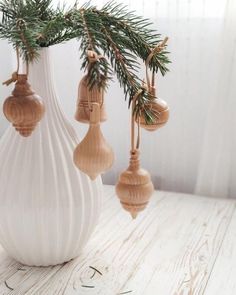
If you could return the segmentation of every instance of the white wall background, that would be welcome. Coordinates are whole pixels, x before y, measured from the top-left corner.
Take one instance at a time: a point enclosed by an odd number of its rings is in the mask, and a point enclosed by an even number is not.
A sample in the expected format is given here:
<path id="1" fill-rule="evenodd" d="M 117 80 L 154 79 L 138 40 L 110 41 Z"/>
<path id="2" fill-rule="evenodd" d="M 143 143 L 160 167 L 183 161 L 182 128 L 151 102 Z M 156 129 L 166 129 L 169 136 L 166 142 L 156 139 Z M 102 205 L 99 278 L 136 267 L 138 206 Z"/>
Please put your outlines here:
<path id="1" fill-rule="evenodd" d="M 171 62 L 170 71 L 165 78 L 158 76 L 159 95 L 168 102 L 171 109 L 171 117 L 168 125 L 155 133 L 142 132 L 142 165 L 151 172 L 156 188 L 221 197 L 236 197 L 236 157 L 235 153 L 236 141 L 235 119 L 236 115 L 236 61 L 235 57 L 236 47 L 236 3 L 232 0 L 141 0 L 131 1 L 122 1 L 138 13 L 152 19 L 159 32 L 170 37 L 169 46 Z M 129 154 L 129 114 L 123 93 L 116 82 L 111 85 L 106 97 L 106 103 L 109 119 L 102 127 L 106 137 L 114 149 L 116 156 L 116 161 L 111 171 L 104 176 L 104 181 L 108 183 L 115 183 L 119 173 L 127 167 Z M 86 131 L 86 127 L 73 120 L 75 109 L 78 82 L 81 78 L 79 55 L 76 41 L 53 47 L 53 62 L 58 93 L 65 111 L 82 137 Z M 12 71 L 10 51 L 5 42 L 0 41 L 0 77 L 1 81 L 8 77 Z M 0 94 L 3 99 L 10 90 L 0 86 Z M 1 114 L 0 133 L 6 126 L 6 121 Z M 105 1 L 95 1 L 91 2 L 100 5 Z"/>

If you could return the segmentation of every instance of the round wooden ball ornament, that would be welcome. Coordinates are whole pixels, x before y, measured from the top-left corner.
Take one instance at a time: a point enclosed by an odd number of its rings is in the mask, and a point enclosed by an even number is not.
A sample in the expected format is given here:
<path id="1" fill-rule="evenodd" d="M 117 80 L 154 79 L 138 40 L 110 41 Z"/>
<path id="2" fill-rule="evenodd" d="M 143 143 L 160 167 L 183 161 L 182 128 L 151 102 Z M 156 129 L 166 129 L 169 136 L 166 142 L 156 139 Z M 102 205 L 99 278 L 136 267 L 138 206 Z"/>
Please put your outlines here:
<path id="1" fill-rule="evenodd" d="M 3 105 L 3 110 L 4 114 L 8 120 L 12 123 L 16 130 L 24 137 L 30 136 L 32 132 L 35 128 L 37 124 L 43 116 L 45 109 L 42 99 L 36 94 L 35 94 L 27 80 L 27 74 L 17 74 L 17 79 L 14 90 L 13 89 L 12 96 L 8 97 L 5 101 Z"/>
<path id="2" fill-rule="evenodd" d="M 149 55 L 146 61 L 146 70 L 147 88 L 149 92 L 152 96 L 153 98 L 147 106 L 153 113 L 155 117 L 152 123 L 147 123 L 145 119 L 141 114 L 140 121 L 140 126 L 148 131 L 154 131 L 164 126 L 167 122 L 169 118 L 169 108 L 167 104 L 164 100 L 161 99 L 156 97 L 155 78 L 155 73 L 153 70 L 152 75 L 152 81 L 150 81 L 149 72 L 148 70 L 149 64 L 151 60 L 154 55 L 155 54 L 162 51 L 165 47 L 168 40 L 167 36 L 162 42 L 155 47 Z"/>
<path id="3" fill-rule="evenodd" d="M 91 178 L 91 180 L 95 180 L 97 176 L 109 169 L 112 165 L 114 161 L 114 154 L 112 148 L 108 144 L 105 139 L 101 131 L 100 126 L 100 107 L 98 103 L 91 103 L 90 120 L 90 124 L 89 129 L 85 137 L 81 142 L 76 148 L 74 152 L 74 162 L 77 167 Z"/>
<path id="4" fill-rule="evenodd" d="M 75 115 L 75 119 L 80 122 L 85 123 L 89 123 L 90 117 L 91 102 L 92 103 L 98 103 L 100 106 L 100 122 L 103 122 L 107 120 L 107 116 L 104 103 L 104 89 L 97 87 L 95 84 L 91 90 L 89 84 L 89 79 L 88 75 L 85 75 L 81 80 L 79 84 L 78 95 L 77 103 L 77 107 Z M 92 66 L 93 63 L 98 61 L 101 57 L 97 55 L 97 53 L 93 51 L 88 51 L 88 55 L 89 63 L 88 67 Z"/>
<path id="5" fill-rule="evenodd" d="M 153 121 L 154 122 L 148 123 L 146 122 L 144 116 L 141 116 L 140 119 L 140 126 L 146 130 L 149 131 L 154 131 L 162 127 L 168 122 L 169 116 L 169 108 L 166 102 L 163 100 L 159 98 L 155 98 L 154 96 L 153 101 L 151 101 L 147 106 L 153 113 L 155 117 Z"/>
<path id="6" fill-rule="evenodd" d="M 133 111 L 135 106 L 135 100 L 137 99 L 138 95 L 142 93 L 142 89 L 133 99 L 131 130 L 131 154 L 129 166 L 127 170 L 120 174 L 118 181 L 116 185 L 116 193 L 118 197 L 123 208 L 130 213 L 133 219 L 135 219 L 140 211 L 145 209 L 154 190 L 154 187 L 150 175 L 147 171 L 140 167 L 140 162 L 139 158 L 140 152 L 139 153 L 140 135 L 140 125 L 138 120 L 138 133 L 136 147 L 134 143 L 135 133 L 135 120 Z"/>

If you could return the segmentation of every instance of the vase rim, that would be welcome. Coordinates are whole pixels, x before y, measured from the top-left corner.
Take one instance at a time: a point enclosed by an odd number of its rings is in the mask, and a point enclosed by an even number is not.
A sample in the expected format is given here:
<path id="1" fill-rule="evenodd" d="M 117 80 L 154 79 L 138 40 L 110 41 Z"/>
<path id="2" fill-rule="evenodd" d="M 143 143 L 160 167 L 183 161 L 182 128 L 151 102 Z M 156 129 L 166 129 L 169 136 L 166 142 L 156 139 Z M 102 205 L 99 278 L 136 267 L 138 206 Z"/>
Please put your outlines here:
<path id="1" fill-rule="evenodd" d="M 48 51 L 49 50 L 51 46 L 47 47 L 40 47 L 39 52 L 42 51 Z"/>

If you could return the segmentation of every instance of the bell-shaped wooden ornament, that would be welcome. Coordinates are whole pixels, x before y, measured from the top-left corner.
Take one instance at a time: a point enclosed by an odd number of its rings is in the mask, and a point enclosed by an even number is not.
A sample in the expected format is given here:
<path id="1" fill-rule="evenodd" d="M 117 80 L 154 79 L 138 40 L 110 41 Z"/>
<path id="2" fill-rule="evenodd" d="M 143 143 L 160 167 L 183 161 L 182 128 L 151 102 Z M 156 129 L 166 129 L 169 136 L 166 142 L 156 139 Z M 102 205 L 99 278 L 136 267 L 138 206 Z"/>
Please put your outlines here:
<path id="1" fill-rule="evenodd" d="M 79 84 L 78 96 L 76 113 L 75 114 L 75 119 L 80 122 L 85 123 L 89 123 L 91 103 L 98 103 L 100 106 L 100 122 L 103 122 L 107 120 L 107 116 L 104 103 L 104 89 L 100 89 L 95 84 L 91 90 L 88 84 L 88 75 L 85 75 L 82 79 Z"/>
<path id="2" fill-rule="evenodd" d="M 111 147 L 107 143 L 100 129 L 100 105 L 97 103 L 92 103 L 92 108 L 90 112 L 90 126 L 88 131 L 85 137 L 81 142 L 76 148 L 74 152 L 74 162 L 77 167 L 82 171 L 88 175 L 93 181 L 97 176 L 102 173 L 109 169 L 112 165 L 114 160 L 114 154 Z"/>
<path id="3" fill-rule="evenodd" d="M 137 214 L 141 211 L 145 209 L 154 190 L 153 184 L 151 180 L 150 174 L 145 170 L 141 168 L 140 169 L 139 151 L 135 150 L 131 151 L 131 155 L 130 162 L 128 169 L 122 173 L 119 177 L 118 183 L 116 185 L 116 192 L 124 209 L 131 213 L 133 219 L 137 218 Z"/>
<path id="4" fill-rule="evenodd" d="M 16 84 L 11 96 L 6 99 L 3 106 L 3 110 L 4 114 L 8 120 L 12 123 L 16 130 L 24 137 L 30 136 L 32 132 L 35 128 L 37 124 L 43 116 L 45 109 L 42 99 L 37 95 L 34 92 L 31 88 L 27 80 L 27 75 L 23 74 L 18 74 Z"/>

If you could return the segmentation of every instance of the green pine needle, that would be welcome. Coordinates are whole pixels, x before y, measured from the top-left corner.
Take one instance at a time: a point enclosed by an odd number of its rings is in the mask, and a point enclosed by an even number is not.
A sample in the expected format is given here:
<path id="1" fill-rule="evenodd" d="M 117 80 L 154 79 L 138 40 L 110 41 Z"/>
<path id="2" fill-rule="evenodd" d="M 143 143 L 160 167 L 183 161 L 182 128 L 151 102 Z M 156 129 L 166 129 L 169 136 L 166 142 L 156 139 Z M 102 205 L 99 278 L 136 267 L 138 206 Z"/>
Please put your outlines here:
<path id="1" fill-rule="evenodd" d="M 73 7 L 67 8 L 65 6 L 53 8 L 52 4 L 52 0 L 2 0 L 0 3 L 0 12 L 2 15 L 2 19 L 0 23 L 0 39 L 7 39 L 12 44 L 14 48 L 18 48 L 21 56 L 28 62 L 33 62 L 38 56 L 40 48 L 62 43 L 70 40 L 74 38 L 78 38 L 82 61 L 82 69 L 88 69 L 89 82 L 90 88 L 97 86 L 106 89 L 114 71 L 121 86 L 124 90 L 125 98 L 129 98 L 129 106 L 133 97 L 142 86 L 142 82 L 138 76 L 140 69 L 138 58 L 145 61 L 152 50 L 162 39 L 160 35 L 154 30 L 149 20 L 139 16 L 132 12 L 124 5 L 113 2 L 109 2 L 100 9 L 98 9 L 89 2 L 78 8 L 77 1 Z M 135 110 L 135 116 L 143 115 L 147 123 L 151 123 L 156 116 L 150 109 L 150 101 L 154 97 L 145 88 L 139 97 Z M 169 62 L 168 53 L 165 49 L 155 54 L 152 58 L 149 65 L 150 71 L 155 73 L 160 72 L 163 76 L 167 72 Z M 103 57 L 88 67 L 87 49 L 94 51 Z"/>

